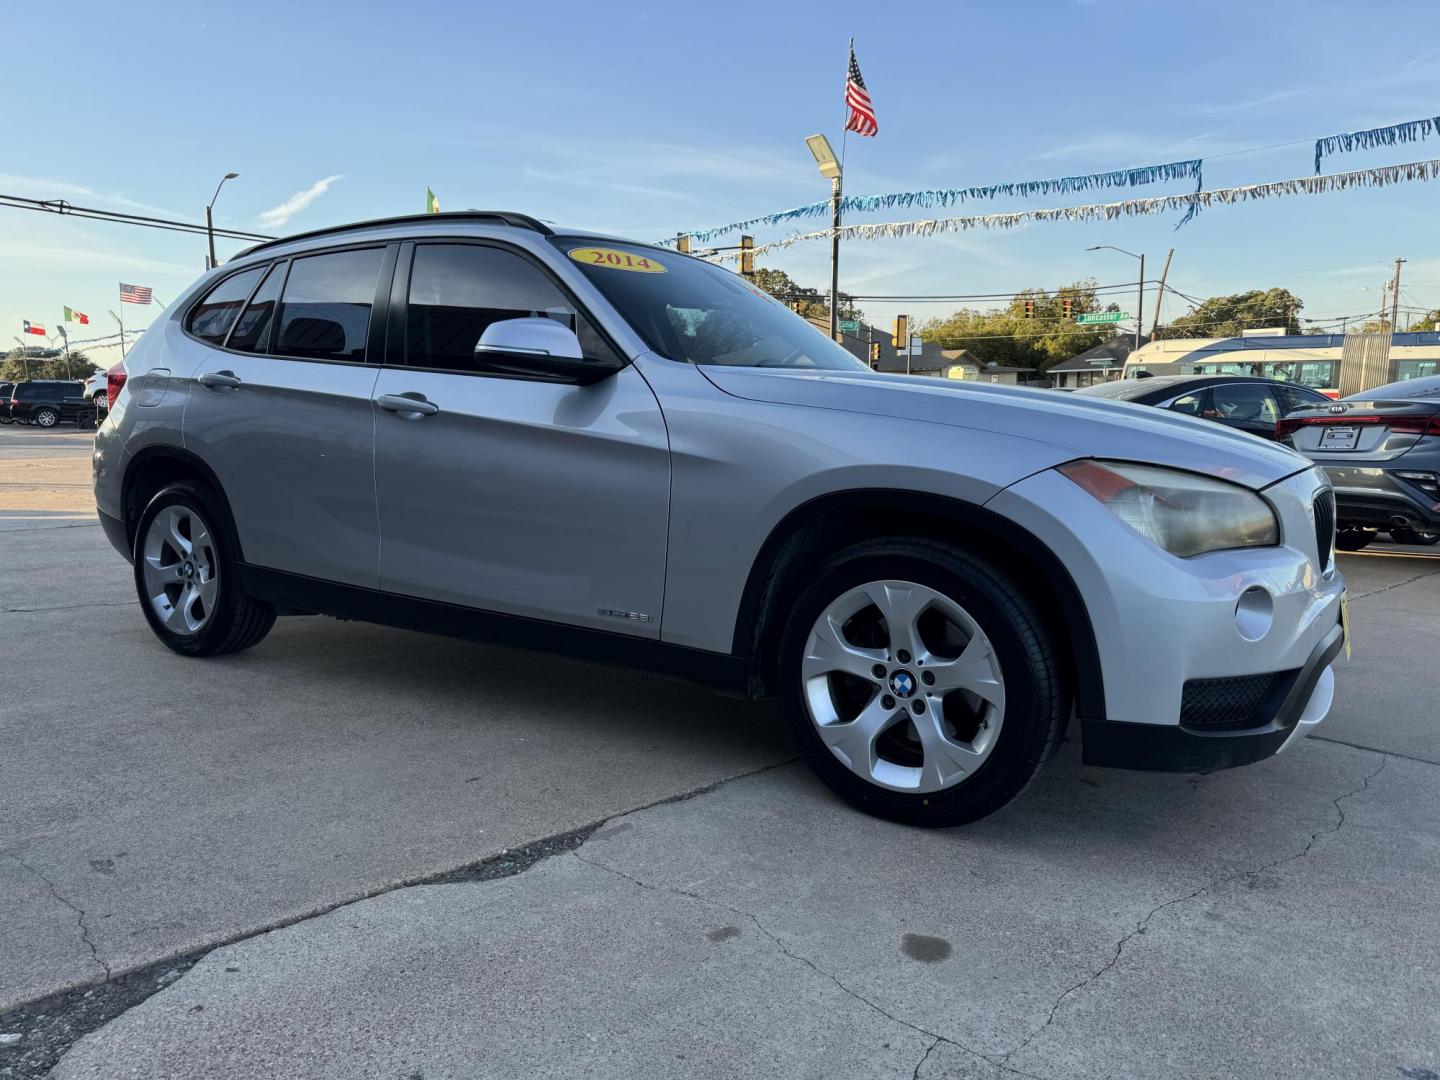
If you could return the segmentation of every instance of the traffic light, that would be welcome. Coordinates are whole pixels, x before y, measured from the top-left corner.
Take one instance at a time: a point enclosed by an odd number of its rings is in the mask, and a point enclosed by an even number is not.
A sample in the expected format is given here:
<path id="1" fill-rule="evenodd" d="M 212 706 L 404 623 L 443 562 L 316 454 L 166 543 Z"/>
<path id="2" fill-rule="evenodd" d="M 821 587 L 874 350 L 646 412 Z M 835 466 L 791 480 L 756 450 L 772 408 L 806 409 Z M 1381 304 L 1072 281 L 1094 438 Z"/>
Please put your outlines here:
<path id="1" fill-rule="evenodd" d="M 869 346 L 869 360 L 872 366 L 878 365 L 881 357 L 881 342 L 871 342 Z"/>
<path id="2" fill-rule="evenodd" d="M 676 245 L 678 253 L 690 254 L 691 249 L 691 237 L 687 234 L 677 234 Z"/>
<path id="3" fill-rule="evenodd" d="M 1068 320 L 1072 317 L 1073 301 L 1072 297 L 1064 297 L 1062 300 L 1062 314 L 1064 319 Z"/>
<path id="4" fill-rule="evenodd" d="M 1028 320 L 1033 319 L 1035 315 L 1035 300 L 1032 298 L 1026 298 L 1024 305 L 1024 317 Z"/>
<path id="5" fill-rule="evenodd" d="M 753 247 L 754 249 L 754 237 L 747 235 L 742 235 L 740 239 L 740 271 L 743 277 L 753 278 L 755 271 Z"/>
<path id="6" fill-rule="evenodd" d="M 908 314 L 897 315 L 894 326 L 894 333 L 892 339 L 892 345 L 897 348 L 907 348 L 909 343 L 908 322 Z"/>

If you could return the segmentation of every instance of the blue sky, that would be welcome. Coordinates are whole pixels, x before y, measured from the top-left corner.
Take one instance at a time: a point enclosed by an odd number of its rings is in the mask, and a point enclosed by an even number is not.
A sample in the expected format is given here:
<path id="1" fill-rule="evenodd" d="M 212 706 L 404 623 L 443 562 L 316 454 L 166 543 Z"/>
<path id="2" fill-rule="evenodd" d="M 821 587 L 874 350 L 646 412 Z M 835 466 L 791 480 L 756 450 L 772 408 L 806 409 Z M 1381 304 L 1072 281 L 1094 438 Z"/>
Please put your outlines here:
<path id="1" fill-rule="evenodd" d="M 849 140 L 846 189 L 855 194 L 1018 181 L 1204 156 L 1207 188 L 1309 175 L 1314 137 L 1440 114 L 1440 40 L 1434 33 L 1433 2 L 1230 2 L 1184 5 L 1149 0 L 893 3 L 421 3 L 34 3 L 11 0 L 6 15 L 9 78 L 0 132 L 0 192 L 197 220 L 221 174 L 236 171 L 217 205 L 217 224 L 262 232 L 299 231 L 350 220 L 421 211 L 428 184 L 446 209 L 503 207 L 649 240 L 823 198 L 827 191 L 802 142 L 815 130 L 839 138 L 846 43 L 851 34 L 879 116 L 878 138 Z M 844 245 L 841 287 L 860 294 L 995 293 L 1095 276 L 1102 283 L 1134 280 L 1134 262 L 1092 243 L 1145 251 L 1155 268 L 1174 245 L 1173 284 L 1194 296 L 1284 285 L 1302 294 L 1308 317 L 1349 315 L 1379 307 L 1379 287 L 1396 256 L 1405 256 L 1404 305 L 1440 308 L 1440 182 L 1216 208 L 1174 232 L 1177 215 Z M 0 208 L 0 348 L 31 318 L 53 330 L 66 303 L 93 316 L 72 338 L 110 329 L 118 280 L 150 285 L 169 301 L 202 271 L 204 239 Z M 1326 172 L 1440 157 L 1440 139 L 1329 159 Z M 817 288 L 829 279 L 824 243 L 795 246 L 764 261 Z M 948 214 L 1102 201 L 1124 196 L 1106 193 L 972 204 Z M 946 305 L 869 303 L 871 317 L 945 315 Z M 1180 183 L 1134 189 L 1136 197 L 1185 190 Z M 128 323 L 143 326 L 155 309 L 125 308 Z M 891 210 L 866 221 L 927 216 Z M 760 231 L 760 244 L 790 230 Z M 244 245 L 223 241 L 221 259 Z"/>

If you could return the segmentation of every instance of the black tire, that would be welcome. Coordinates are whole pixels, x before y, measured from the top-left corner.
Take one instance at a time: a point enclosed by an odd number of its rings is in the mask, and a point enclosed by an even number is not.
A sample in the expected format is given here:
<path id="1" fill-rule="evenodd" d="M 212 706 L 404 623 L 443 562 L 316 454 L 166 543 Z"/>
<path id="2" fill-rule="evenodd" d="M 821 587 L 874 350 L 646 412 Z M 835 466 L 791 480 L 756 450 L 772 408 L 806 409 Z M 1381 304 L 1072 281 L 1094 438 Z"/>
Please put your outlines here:
<path id="1" fill-rule="evenodd" d="M 1392 541 L 1398 544 L 1431 546 L 1440 543 L 1440 532 L 1421 531 L 1405 527 L 1397 527 L 1389 530 Z"/>
<path id="2" fill-rule="evenodd" d="M 1050 637 L 1031 603 L 1002 570 L 962 550 L 937 542 L 906 538 L 867 541 L 838 554 L 822 566 L 792 609 L 781 640 L 777 673 L 779 707 L 790 738 L 805 761 L 833 791 L 857 809 L 898 822 L 925 827 L 947 827 L 971 822 L 996 811 L 1020 794 L 1055 750 L 1069 705 Z M 972 774 L 952 787 L 926 794 L 898 792 L 872 782 L 854 772 L 831 752 L 815 729 L 804 694 L 801 667 L 813 625 L 825 609 L 845 592 L 868 582 L 893 579 L 927 586 L 956 602 L 975 620 L 993 645 L 1004 679 L 1006 700 L 1002 728 L 988 757 Z"/>
<path id="3" fill-rule="evenodd" d="M 48 408 L 40 408 L 34 413 L 33 422 L 36 426 L 47 429 L 57 427 L 60 421 L 60 414 L 55 410 Z"/>
<path id="4" fill-rule="evenodd" d="M 187 482 L 179 482 L 164 488 L 153 497 L 142 514 L 135 533 L 133 555 L 135 583 L 142 610 L 153 632 L 167 647 L 183 655 L 198 657 L 217 656 L 244 650 L 260 642 L 273 626 L 276 616 L 273 605 L 248 597 L 241 585 L 238 570 L 238 543 L 233 523 L 224 505 L 206 488 Z M 166 508 L 177 504 L 195 511 L 209 524 L 218 568 L 219 591 L 215 608 L 203 626 L 191 636 L 179 635 L 166 628 L 150 602 L 143 579 L 143 543 L 152 522 Z"/>
<path id="5" fill-rule="evenodd" d="M 1343 528 L 1336 533 L 1335 547 L 1339 550 L 1349 552 L 1359 551 L 1369 545 L 1376 538 L 1376 532 L 1372 530 L 1353 528 L 1347 529 Z"/>

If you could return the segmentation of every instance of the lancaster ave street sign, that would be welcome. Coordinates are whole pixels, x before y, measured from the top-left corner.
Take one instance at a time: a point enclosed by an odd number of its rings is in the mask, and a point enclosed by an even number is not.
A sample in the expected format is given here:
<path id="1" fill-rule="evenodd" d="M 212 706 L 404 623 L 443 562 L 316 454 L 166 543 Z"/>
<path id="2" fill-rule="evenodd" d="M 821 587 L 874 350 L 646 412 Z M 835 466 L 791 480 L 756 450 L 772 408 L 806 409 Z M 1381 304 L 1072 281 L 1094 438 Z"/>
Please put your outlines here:
<path id="1" fill-rule="evenodd" d="M 1131 320 L 1130 313 L 1121 312 L 1098 312 L 1079 315 L 1076 319 L 1077 324 L 1108 324 Z"/>

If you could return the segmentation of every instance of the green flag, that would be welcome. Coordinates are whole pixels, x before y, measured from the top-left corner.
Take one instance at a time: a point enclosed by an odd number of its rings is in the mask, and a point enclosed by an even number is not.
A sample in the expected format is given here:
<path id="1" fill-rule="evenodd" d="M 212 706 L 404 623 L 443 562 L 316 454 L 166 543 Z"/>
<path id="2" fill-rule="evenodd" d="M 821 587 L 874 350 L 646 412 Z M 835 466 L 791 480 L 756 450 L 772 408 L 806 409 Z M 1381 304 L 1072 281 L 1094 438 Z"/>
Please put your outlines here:
<path id="1" fill-rule="evenodd" d="M 441 213 L 439 202 L 433 191 L 427 187 L 426 204 L 426 213 Z"/>

